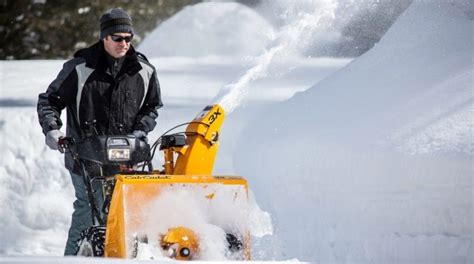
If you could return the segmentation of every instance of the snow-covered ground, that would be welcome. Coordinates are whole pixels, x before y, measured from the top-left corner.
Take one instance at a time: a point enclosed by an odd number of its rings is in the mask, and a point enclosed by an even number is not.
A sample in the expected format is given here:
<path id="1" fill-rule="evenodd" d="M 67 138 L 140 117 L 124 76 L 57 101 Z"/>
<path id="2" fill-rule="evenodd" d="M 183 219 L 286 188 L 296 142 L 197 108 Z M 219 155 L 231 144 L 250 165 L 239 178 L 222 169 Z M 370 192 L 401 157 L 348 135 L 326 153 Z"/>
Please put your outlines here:
<path id="1" fill-rule="evenodd" d="M 474 247 L 473 132 L 474 117 L 473 50 L 473 31 L 472 4 L 453 5 L 449 2 L 432 0 L 414 2 L 373 49 L 356 59 L 304 58 L 298 55 L 306 32 L 317 32 L 318 25 L 331 23 L 337 1 L 327 1 L 324 11 L 295 13 L 301 16 L 279 29 L 271 28 L 256 13 L 241 5 L 230 3 L 207 3 L 187 8 L 162 25 L 168 39 L 180 40 L 181 35 L 173 36 L 184 24 L 228 28 L 244 18 L 246 23 L 239 27 L 237 36 L 252 36 L 271 31 L 268 44 L 260 38 L 224 55 L 219 45 L 206 53 L 190 53 L 180 57 L 154 57 L 150 60 L 158 69 L 165 106 L 160 113 L 157 129 L 149 136 L 153 140 L 170 127 L 190 120 L 208 103 L 228 97 L 239 104 L 227 104 L 232 112 L 224 123 L 215 174 L 240 174 L 247 178 L 258 205 L 270 214 L 273 224 L 270 228 L 264 217 L 254 223 L 264 235 L 273 229 L 273 234 L 254 238 L 253 257 L 258 260 L 299 260 L 326 263 L 366 262 L 375 263 L 472 263 Z M 53 258 L 62 254 L 72 209 L 73 191 L 60 154 L 46 148 L 36 117 L 36 99 L 58 72 L 63 61 L 1 61 L 0 66 L 0 132 L 1 136 L 0 183 L 0 263 L 52 262 L 57 263 L 84 263 L 86 260 Z M 148 55 L 152 52 L 149 47 L 159 49 L 163 36 L 159 29 L 138 48 Z M 210 40 L 237 40 L 228 36 L 233 31 L 205 31 L 218 33 Z M 233 13 L 230 19 L 217 22 L 202 14 L 219 15 Z"/>

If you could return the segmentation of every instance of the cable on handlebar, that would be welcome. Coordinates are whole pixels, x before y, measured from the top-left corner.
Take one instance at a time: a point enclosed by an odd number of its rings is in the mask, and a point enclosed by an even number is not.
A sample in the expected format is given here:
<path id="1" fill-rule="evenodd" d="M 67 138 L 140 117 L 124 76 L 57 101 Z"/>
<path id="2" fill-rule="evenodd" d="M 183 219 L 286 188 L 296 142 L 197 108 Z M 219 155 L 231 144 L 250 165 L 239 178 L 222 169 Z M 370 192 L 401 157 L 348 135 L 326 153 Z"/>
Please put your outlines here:
<path id="1" fill-rule="evenodd" d="M 157 148 L 161 143 L 162 137 L 166 135 L 173 130 L 182 126 L 191 124 L 195 123 L 196 124 L 202 124 L 207 126 L 209 125 L 203 122 L 199 122 L 191 121 L 192 122 L 188 122 L 177 125 L 178 126 L 173 127 L 162 134 L 152 145 L 150 149 L 150 154 L 149 159 L 146 160 L 143 165 L 142 170 L 143 171 L 145 170 L 145 166 L 149 166 L 151 163 L 153 159 Z M 184 133 L 185 135 L 185 132 L 179 132 L 174 134 L 179 134 Z"/>

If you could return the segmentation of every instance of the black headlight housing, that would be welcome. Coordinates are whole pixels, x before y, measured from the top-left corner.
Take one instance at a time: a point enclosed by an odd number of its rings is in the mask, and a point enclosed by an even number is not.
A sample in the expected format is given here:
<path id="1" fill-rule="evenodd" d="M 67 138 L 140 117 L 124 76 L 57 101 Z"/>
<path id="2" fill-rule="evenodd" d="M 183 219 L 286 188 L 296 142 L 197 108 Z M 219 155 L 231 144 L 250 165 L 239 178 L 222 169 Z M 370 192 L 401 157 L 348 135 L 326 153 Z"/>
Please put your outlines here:
<path id="1" fill-rule="evenodd" d="M 150 153 L 150 147 L 148 143 L 132 135 L 126 135 L 122 136 L 99 136 L 91 137 L 77 143 L 77 150 L 79 158 L 90 161 L 103 164 L 101 165 L 126 165 L 131 166 L 146 161 Z"/>

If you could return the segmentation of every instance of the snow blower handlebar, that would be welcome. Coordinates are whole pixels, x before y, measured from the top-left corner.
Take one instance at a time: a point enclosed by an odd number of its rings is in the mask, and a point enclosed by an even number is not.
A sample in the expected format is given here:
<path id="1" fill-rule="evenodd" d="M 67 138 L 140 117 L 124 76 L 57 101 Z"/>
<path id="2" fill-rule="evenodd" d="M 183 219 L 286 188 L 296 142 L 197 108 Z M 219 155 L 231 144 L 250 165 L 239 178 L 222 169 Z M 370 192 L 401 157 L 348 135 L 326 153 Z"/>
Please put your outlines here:
<path id="1" fill-rule="evenodd" d="M 130 167 L 146 160 L 150 154 L 150 148 L 149 144 L 133 135 L 125 135 L 123 136 L 91 136 L 77 142 L 71 137 L 61 137 L 58 141 L 58 148 L 61 153 L 65 153 L 66 150 L 69 150 L 75 160 L 87 160 L 102 165 L 125 165 Z"/>
<path id="2" fill-rule="evenodd" d="M 206 106 L 189 124 L 185 132 L 186 137 L 182 134 L 177 134 L 162 136 L 160 150 L 163 150 L 165 156 L 164 173 L 171 175 L 211 175 L 218 148 L 218 142 L 220 129 L 223 123 L 225 114 L 223 109 L 219 104 Z M 136 138 L 132 135 L 122 136 L 89 136 L 77 143 L 72 137 L 61 137 L 58 141 L 59 151 L 64 154 L 68 148 L 76 161 L 79 159 L 91 161 L 103 165 L 126 165 L 131 166 L 143 162 L 151 164 L 150 157 L 150 146 L 145 142 Z M 175 153 L 177 156 L 176 162 L 174 159 Z"/>

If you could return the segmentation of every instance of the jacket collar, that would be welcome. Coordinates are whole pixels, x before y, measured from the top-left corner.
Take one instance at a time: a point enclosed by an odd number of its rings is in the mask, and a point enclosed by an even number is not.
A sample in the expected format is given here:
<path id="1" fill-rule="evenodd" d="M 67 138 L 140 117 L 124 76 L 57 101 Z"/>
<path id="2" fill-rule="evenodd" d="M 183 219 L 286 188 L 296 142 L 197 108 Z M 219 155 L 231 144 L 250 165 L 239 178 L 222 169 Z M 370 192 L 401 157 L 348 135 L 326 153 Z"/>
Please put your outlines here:
<path id="1" fill-rule="evenodd" d="M 98 42 L 87 48 L 79 50 L 74 55 L 75 58 L 83 58 L 86 62 L 86 67 L 94 69 L 99 71 L 106 72 L 108 68 L 108 63 L 104 46 L 102 39 Z M 137 54 L 133 46 L 131 45 L 125 56 L 125 59 L 122 66 L 117 78 L 125 73 L 131 75 L 135 74 L 142 69 L 142 67 L 138 60 Z"/>

